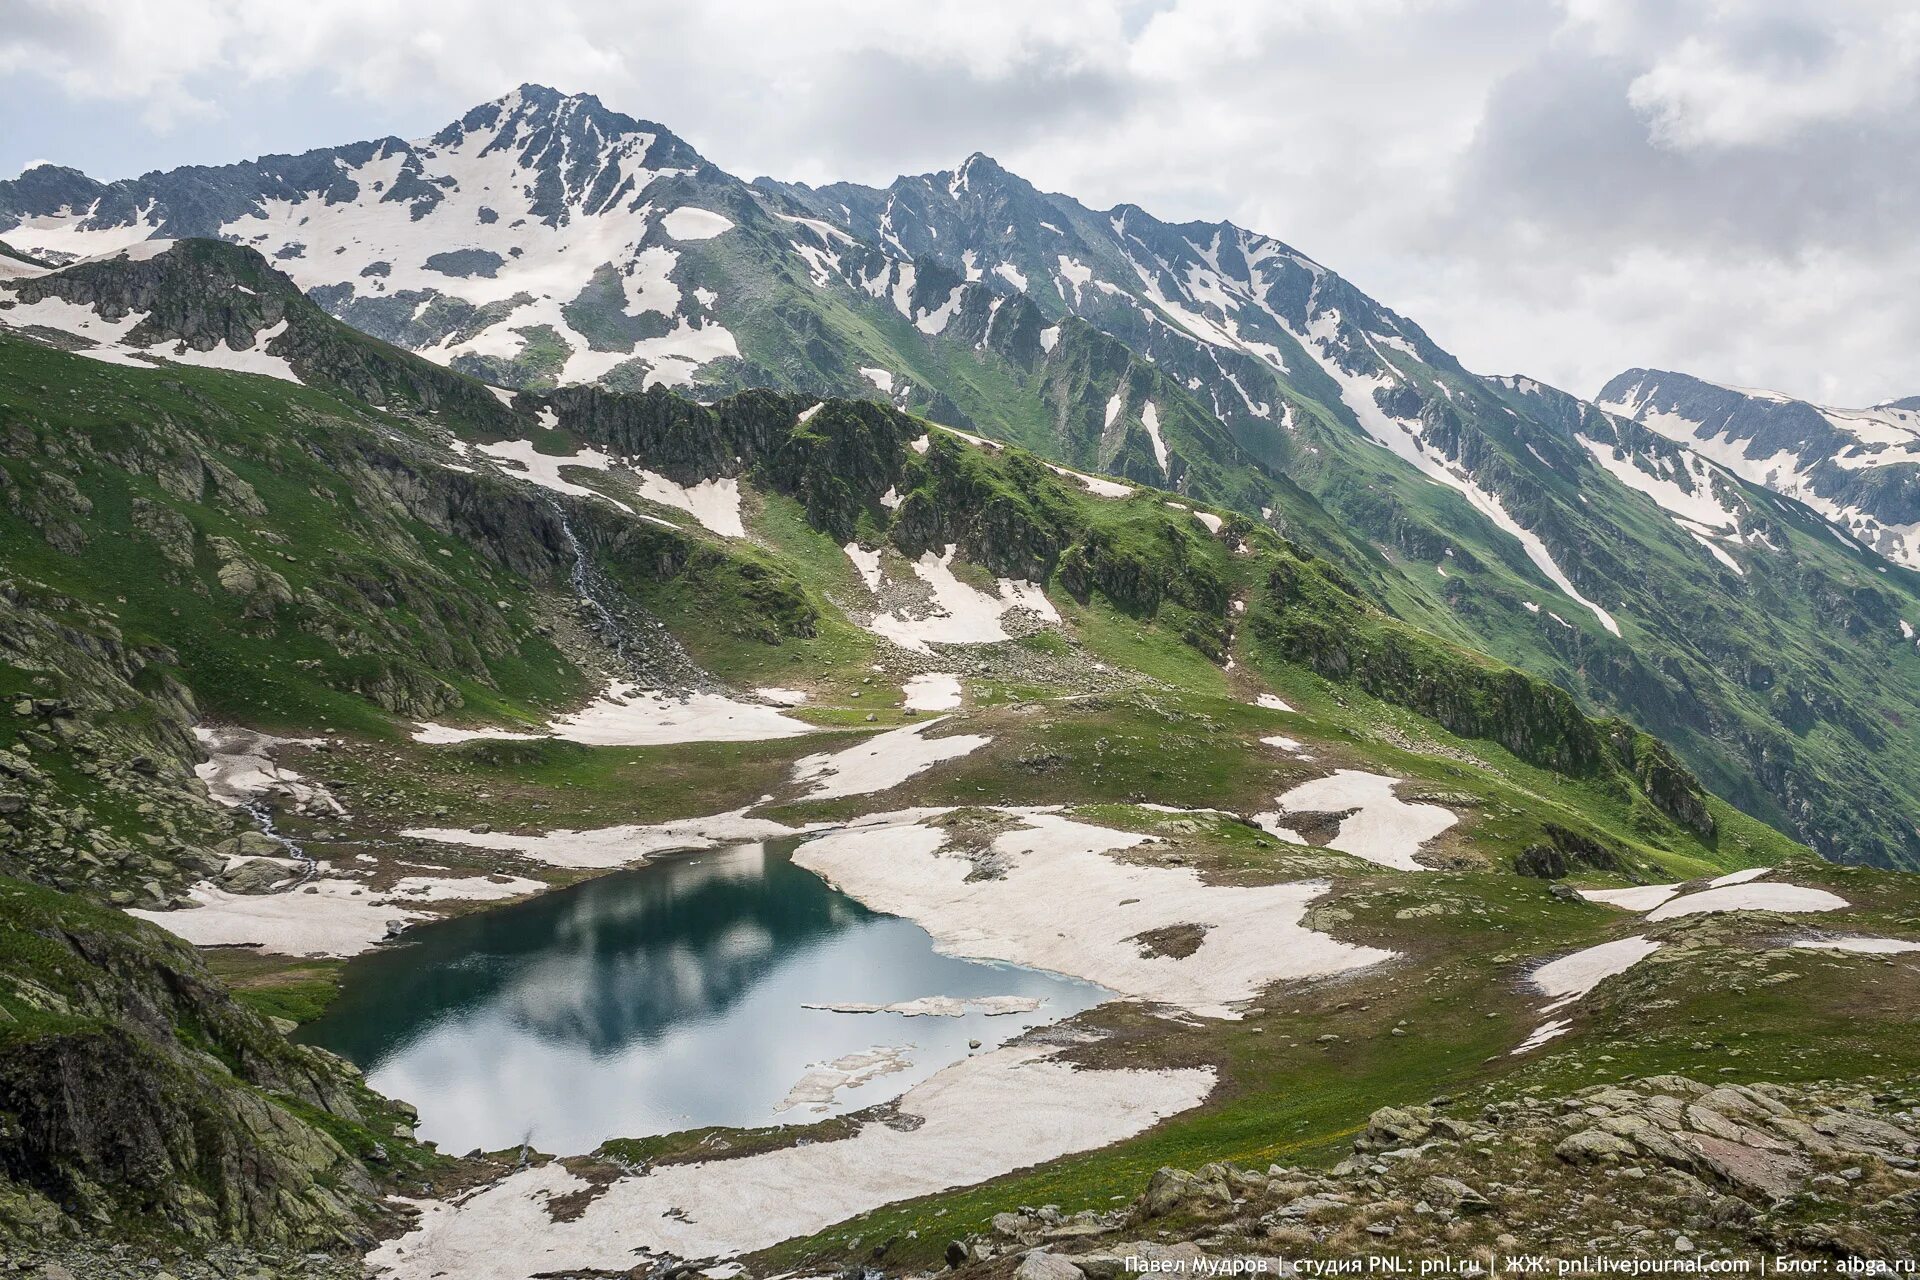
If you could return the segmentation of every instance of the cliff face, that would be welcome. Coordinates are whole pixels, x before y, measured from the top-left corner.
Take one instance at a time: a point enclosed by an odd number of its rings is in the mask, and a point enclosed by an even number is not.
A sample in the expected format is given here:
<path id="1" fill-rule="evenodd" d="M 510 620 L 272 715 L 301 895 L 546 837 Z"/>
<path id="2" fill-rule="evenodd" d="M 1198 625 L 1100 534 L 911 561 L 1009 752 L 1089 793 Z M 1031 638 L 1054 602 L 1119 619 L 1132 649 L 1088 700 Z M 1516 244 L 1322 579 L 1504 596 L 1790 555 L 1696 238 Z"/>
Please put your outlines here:
<path id="1" fill-rule="evenodd" d="M 378 1210 L 373 1169 L 388 1161 L 415 1162 L 422 1156 L 405 1135 L 405 1112 L 365 1091 L 352 1068 L 317 1051 L 294 1046 L 261 1017 L 236 1003 L 185 946 L 150 925 L 48 889 L 0 877 L 0 950 L 14 959 L 0 972 L 0 1237 L 157 1235 L 195 1241 L 322 1247 L 359 1243 Z"/>
<path id="2" fill-rule="evenodd" d="M 1289 556 L 1278 558 L 1267 579 L 1265 597 L 1251 614 L 1253 631 L 1285 659 L 1430 718 L 1459 735 L 1494 740 L 1521 758 L 1571 776 L 1610 776 L 1621 795 L 1651 805 L 1651 821 L 1671 821 L 1699 836 L 1712 837 L 1715 825 L 1700 784 L 1659 741 L 1621 721 L 1598 721 L 1585 714 L 1565 690 L 1515 670 L 1494 665 L 1385 617 L 1366 606 L 1334 570 Z"/>

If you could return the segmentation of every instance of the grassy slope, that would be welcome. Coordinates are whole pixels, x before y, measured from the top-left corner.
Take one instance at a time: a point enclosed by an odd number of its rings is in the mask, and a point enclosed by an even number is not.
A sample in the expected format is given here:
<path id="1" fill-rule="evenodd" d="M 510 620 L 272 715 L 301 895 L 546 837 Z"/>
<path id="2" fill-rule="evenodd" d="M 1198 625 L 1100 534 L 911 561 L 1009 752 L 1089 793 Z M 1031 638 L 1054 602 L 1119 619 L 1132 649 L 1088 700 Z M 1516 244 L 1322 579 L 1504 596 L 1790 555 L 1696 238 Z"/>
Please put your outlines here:
<path id="1" fill-rule="evenodd" d="M 0 512 L 8 569 L 110 611 L 130 640 L 170 647 L 207 713 L 269 728 L 327 725 L 379 734 L 390 722 L 349 690 L 369 677 L 368 663 L 316 631 L 317 612 L 291 607 L 268 618 L 248 617 L 246 597 L 221 589 L 209 539 L 225 538 L 282 579 L 295 597 L 344 579 L 393 586 L 417 580 L 419 592 L 452 613 L 424 619 L 395 606 L 364 622 L 366 629 L 427 650 L 445 648 L 447 631 L 461 625 L 460 610 L 492 609 L 492 600 L 514 597 L 503 621 L 518 643 L 463 670 L 440 672 L 481 702 L 558 704 L 580 692 L 581 678 L 537 631 L 524 586 L 449 533 L 375 509 L 325 457 L 349 453 L 351 439 L 397 426 L 323 393 L 274 381 L 191 369 L 141 370 L 105 365 L 0 334 L 0 423 L 32 433 L 35 442 L 1 459 L 17 492 L 45 491 L 48 469 L 69 477 L 90 508 L 73 513 L 85 544 L 76 554 L 50 545 L 18 509 Z M 191 526 L 196 542 L 192 567 L 169 562 L 154 539 L 141 535 L 132 514 L 136 501 L 174 512 Z M 220 463 L 256 497 L 263 512 L 214 481 L 199 500 L 169 489 L 158 472 L 177 464 L 191 473 L 199 459 Z M 123 465 L 124 451 L 157 460 L 148 471 Z M 141 424 L 179 424 L 173 431 L 147 429 Z M 67 388 L 62 397 L 43 394 L 52 384 Z"/>
<path id="2" fill-rule="evenodd" d="M 1152 474 L 1135 405 L 1120 421 L 1128 440 L 1111 459 L 1087 452 L 1115 379 L 1149 383 L 1176 459 L 1187 466 L 1179 486 L 1252 517 L 1271 507 L 1296 539 L 1338 559 L 1379 603 L 1415 625 L 1559 683 L 1592 705 L 1637 720 L 1670 741 L 1696 771 L 1748 812 L 1814 840 L 1830 855 L 1893 862 L 1916 857 L 1904 824 L 1887 816 L 1920 806 L 1908 765 L 1920 759 L 1920 681 L 1880 679 L 1886 663 L 1920 673 L 1920 654 L 1901 644 L 1880 606 L 1855 610 L 1852 598 L 1875 589 L 1909 615 L 1920 612 L 1920 580 L 1900 569 L 1876 574 L 1869 559 L 1843 549 L 1815 523 L 1788 514 L 1776 571 L 1741 578 L 1714 562 L 1643 497 L 1614 482 L 1532 415 L 1532 406 L 1451 365 L 1399 360 L 1411 384 L 1461 410 L 1523 481 L 1500 495 L 1531 524 L 1544 512 L 1562 561 L 1584 565 L 1588 590 L 1620 619 L 1626 636 L 1609 637 L 1591 613 L 1549 584 L 1515 541 L 1493 528 L 1460 493 L 1427 481 L 1363 436 L 1332 382 L 1303 354 L 1286 376 L 1253 370 L 1252 394 L 1292 412 L 1288 431 L 1263 418 L 1227 427 L 1170 376 L 1129 370 L 1126 347 L 1071 321 L 1054 350 L 1031 370 L 986 344 L 927 337 L 885 304 L 808 287 L 773 244 L 722 240 L 709 250 L 743 312 L 737 327 L 748 352 L 763 352 L 781 385 L 857 390 L 861 363 L 893 370 L 913 381 L 912 406 L 1072 465 Z M 795 308 L 832 341 L 811 347 L 796 341 Z M 1565 456 L 1550 466 L 1528 444 Z M 769 277 L 778 285 L 764 298 L 754 292 Z"/>
<path id="3" fill-rule="evenodd" d="M 1537 1002 L 1516 985 L 1529 960 L 1633 931 L 1634 917 L 1559 900 L 1507 866 L 1553 822 L 1605 838 L 1644 878 L 1694 876 L 1738 866 L 1793 861 L 1796 883 L 1829 883 L 1864 908 L 1848 925 L 1898 932 L 1916 927 L 1911 889 L 1899 877 L 1823 866 L 1786 838 L 1715 801 L 1711 840 L 1657 817 L 1615 766 L 1558 771 L 1481 738 L 1466 737 L 1284 657 L 1260 627 L 1277 567 L 1336 592 L 1336 580 L 1265 532 L 1250 532 L 1245 556 L 1151 492 L 1121 502 L 1090 497 L 1009 450 L 985 456 L 944 441 L 911 468 L 903 494 L 970 484 L 1163 585 L 1151 598 L 1094 590 L 1078 601 L 1054 584 L 1065 627 L 981 651 L 964 726 L 995 735 L 992 747 L 863 804 L 790 804 L 778 812 L 795 817 L 915 803 L 1066 803 L 1101 821 L 1150 829 L 1164 819 L 1134 807 L 1142 799 L 1252 812 L 1293 782 L 1333 766 L 1381 769 L 1407 778 L 1406 794 L 1442 800 L 1464 816 L 1437 848 L 1449 869 L 1412 877 L 1387 873 L 1340 854 L 1278 843 L 1230 821 L 1177 832 L 1180 850 L 1213 875 L 1248 880 L 1322 874 L 1336 881 L 1337 936 L 1395 947 L 1405 960 L 1343 981 L 1278 991 L 1244 1021 L 1179 1029 L 1120 1006 L 1093 1015 L 1116 1031 L 1096 1052 L 1107 1062 L 1214 1062 L 1223 1082 L 1208 1103 L 1132 1141 L 932 1201 L 895 1207 L 780 1251 L 780 1257 L 863 1255 L 882 1239 L 901 1238 L 887 1261 L 929 1260 L 945 1240 L 1021 1202 L 1097 1207 L 1133 1193 L 1156 1164 L 1331 1156 L 1375 1106 L 1466 1088 L 1594 1078 L 1600 1054 L 1642 1067 L 1692 1067 L 1700 1043 L 1738 1044 L 1744 1076 L 1833 1074 L 1849 1051 L 1879 1053 L 1888 1070 L 1919 1065 L 1905 987 L 1860 989 L 1841 960 L 1806 964 L 1803 980 L 1734 991 L 1690 986 L 1686 967 L 1658 970 L 1678 1004 L 1653 1035 L 1607 990 L 1581 1011 L 1578 1030 L 1536 1059 L 1505 1056 L 1537 1019 Z M 780 788 L 793 758 L 847 737 L 732 746 L 594 749 L 548 744 L 430 748 L 395 738 L 388 716 L 315 678 L 281 672 L 255 687 L 232 673 L 283 643 L 237 612 L 173 617 L 175 592 L 138 581 L 167 569 L 117 547 L 99 572 L 43 545 L 38 530 L 14 524 L 15 572 L 32 571 L 119 612 L 128 630 L 183 648 L 183 674 L 211 705 L 255 723 L 350 730 L 337 767 L 367 818 L 399 827 L 456 804 L 462 820 L 540 826 L 553 811 L 582 826 L 718 811 Z M 781 565 L 822 615 L 814 636 L 763 640 L 705 625 L 727 582 L 634 584 L 703 663 L 728 680 L 812 688 L 823 724 L 898 723 L 897 668 L 868 684 L 871 664 L 891 657 L 840 617 L 836 603 L 860 598 L 845 557 L 792 498 L 751 485 L 752 555 Z M 91 439 L 139 415 L 205 419 L 274 516 L 311 539 L 338 538 L 341 556 L 367 554 L 310 491 L 327 486 L 276 429 L 294 410 L 309 429 L 341 410 L 319 394 L 211 374 L 106 370 L 10 342 L 0 348 L 18 371 L 82 388 L 55 423 Z M 328 965 L 263 972 L 229 961 L 221 969 L 255 1007 L 298 1019 L 319 1006 L 333 978 Z M 417 530 L 454 589 L 530 612 L 529 587 Z M 100 541 L 135 542 L 123 511 L 136 482 L 90 460 L 74 464 L 94 503 Z M 581 689 L 486 668 L 501 693 L 475 709 L 523 715 Z M 1362 631 L 1417 642 L 1467 676 L 1487 666 L 1346 597 Z M 299 580 L 312 551 L 289 563 L 246 519 L 180 508 Z M 1105 663 L 1114 676 L 1106 693 L 1069 699 L 1032 673 L 1059 664 Z M 1318 757 L 1310 769 L 1257 742 L 1272 732 L 1298 737 Z M 48 421 L 45 401 L 7 403 L 16 421 Z M 878 539 L 889 518 L 877 508 L 861 512 L 860 536 Z M 1248 705 L 1266 687 L 1280 692 L 1293 713 Z M 1226 601 L 1251 602 L 1240 626 Z"/>

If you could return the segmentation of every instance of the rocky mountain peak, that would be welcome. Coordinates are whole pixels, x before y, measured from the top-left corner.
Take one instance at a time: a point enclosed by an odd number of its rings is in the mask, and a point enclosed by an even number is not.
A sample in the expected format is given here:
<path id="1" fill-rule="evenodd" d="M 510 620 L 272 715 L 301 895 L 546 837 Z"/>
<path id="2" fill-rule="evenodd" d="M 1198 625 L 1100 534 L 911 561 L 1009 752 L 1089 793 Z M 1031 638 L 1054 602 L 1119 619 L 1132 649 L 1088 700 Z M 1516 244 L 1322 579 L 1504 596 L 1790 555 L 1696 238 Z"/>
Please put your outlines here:
<path id="1" fill-rule="evenodd" d="M 1017 175 L 1013 174 L 992 157 L 981 151 L 975 151 L 966 157 L 956 169 L 952 171 L 953 188 L 961 192 L 974 192 L 977 186 L 991 187 L 1011 180 L 1027 187 L 1032 186 Z"/>

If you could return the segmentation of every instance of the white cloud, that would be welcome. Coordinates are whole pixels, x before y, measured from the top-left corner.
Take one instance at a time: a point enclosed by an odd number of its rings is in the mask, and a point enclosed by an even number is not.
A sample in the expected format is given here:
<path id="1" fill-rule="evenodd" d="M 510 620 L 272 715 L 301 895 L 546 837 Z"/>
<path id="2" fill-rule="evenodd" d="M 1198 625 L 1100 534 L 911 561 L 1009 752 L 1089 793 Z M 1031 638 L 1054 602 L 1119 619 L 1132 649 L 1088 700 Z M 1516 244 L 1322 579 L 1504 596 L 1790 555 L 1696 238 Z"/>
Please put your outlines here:
<path id="1" fill-rule="evenodd" d="M 239 158 L 222 147 L 277 86 L 314 84 L 309 116 L 287 131 L 305 145 L 319 116 L 377 120 L 385 131 L 421 133 L 524 80 L 597 93 L 613 108 L 663 122 L 736 174 L 883 182 L 985 150 L 1047 189 L 1068 191 L 1096 206 L 1132 201 L 1170 220 L 1228 217 L 1294 243 L 1417 320 L 1477 369 L 1526 371 L 1584 393 L 1627 364 L 1660 364 L 1852 402 L 1920 391 L 1897 381 L 1920 334 L 1920 306 L 1900 296 L 1917 256 L 1910 230 L 1920 216 L 1920 12 L 1901 0 L 1306 0 L 1279 6 L 1224 0 L 985 0 L 961 7 L 832 0 L 801 6 L 766 0 L 556 0 L 532 10 L 509 0 L 314 0 L 295 6 L 232 0 L 15 0 L 0 36 L 0 87 L 49 84 L 73 103 L 124 103 L 151 140 L 152 164 Z M 32 144 L 84 155 L 86 141 L 53 133 Z"/>
<path id="2" fill-rule="evenodd" d="M 1771 1 L 1715 7 L 1702 15 L 1703 29 L 1652 55 L 1649 67 L 1629 85 L 1628 100 L 1649 120 L 1655 141 L 1676 148 L 1775 146 L 1826 125 L 1911 113 L 1920 90 L 1920 12 L 1904 0 L 1828 0 L 1819 7 Z"/>

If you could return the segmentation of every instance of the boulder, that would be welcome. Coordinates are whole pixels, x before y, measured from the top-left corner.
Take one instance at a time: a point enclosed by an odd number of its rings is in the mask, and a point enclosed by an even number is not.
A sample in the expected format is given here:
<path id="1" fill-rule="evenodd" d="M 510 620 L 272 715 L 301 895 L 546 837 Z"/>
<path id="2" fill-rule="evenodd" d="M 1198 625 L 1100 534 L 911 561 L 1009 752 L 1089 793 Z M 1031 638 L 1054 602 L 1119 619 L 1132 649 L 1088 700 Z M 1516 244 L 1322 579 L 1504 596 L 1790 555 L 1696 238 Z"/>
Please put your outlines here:
<path id="1" fill-rule="evenodd" d="M 1429 1108 L 1405 1108 L 1388 1106 L 1373 1111 L 1362 1137 L 1354 1143 L 1357 1150 L 1374 1150 L 1416 1142 L 1428 1136 L 1432 1131 L 1433 1117 Z"/>
<path id="2" fill-rule="evenodd" d="M 1066 1258 L 1043 1249 L 1037 1249 L 1028 1253 L 1022 1260 L 1014 1273 L 1015 1280 L 1084 1280 L 1081 1270 Z"/>
<path id="3" fill-rule="evenodd" d="M 1775 1201 L 1785 1200 L 1795 1194 L 1803 1184 L 1809 1171 L 1807 1166 L 1796 1158 L 1763 1150 L 1707 1134 L 1693 1134 L 1688 1140 L 1709 1170 L 1739 1191 L 1759 1194 Z"/>
<path id="4" fill-rule="evenodd" d="M 217 883 L 228 892 L 253 895 L 270 893 L 279 886 L 296 878 L 296 873 L 280 862 L 265 858 L 253 857 L 234 862 L 217 876 Z"/>
<path id="5" fill-rule="evenodd" d="M 1493 1207 L 1492 1203 L 1475 1188 L 1455 1178 L 1436 1175 L 1425 1180 L 1422 1186 L 1422 1193 L 1429 1202 L 1452 1210 L 1461 1214 L 1477 1214 L 1489 1212 Z"/>
<path id="6" fill-rule="evenodd" d="M 1632 1143 L 1614 1134 L 1598 1128 L 1589 1128 L 1572 1134 L 1556 1146 L 1555 1153 L 1561 1159 L 1573 1164 L 1587 1164 L 1618 1160 L 1633 1153 L 1635 1148 Z"/>
<path id="7" fill-rule="evenodd" d="M 1001 1212 L 993 1215 L 989 1224 L 991 1230 L 997 1235 L 1015 1241 L 1030 1242 L 1038 1236 L 1042 1224 L 1023 1213 Z"/>
<path id="8" fill-rule="evenodd" d="M 1148 1219 L 1177 1214 L 1200 1214 L 1222 1211 L 1231 1207 L 1233 1196 L 1224 1179 L 1216 1174 L 1218 1166 L 1208 1166 L 1202 1173 L 1216 1173 L 1210 1178 L 1166 1166 L 1155 1172 L 1139 1205 L 1138 1217 Z"/>

